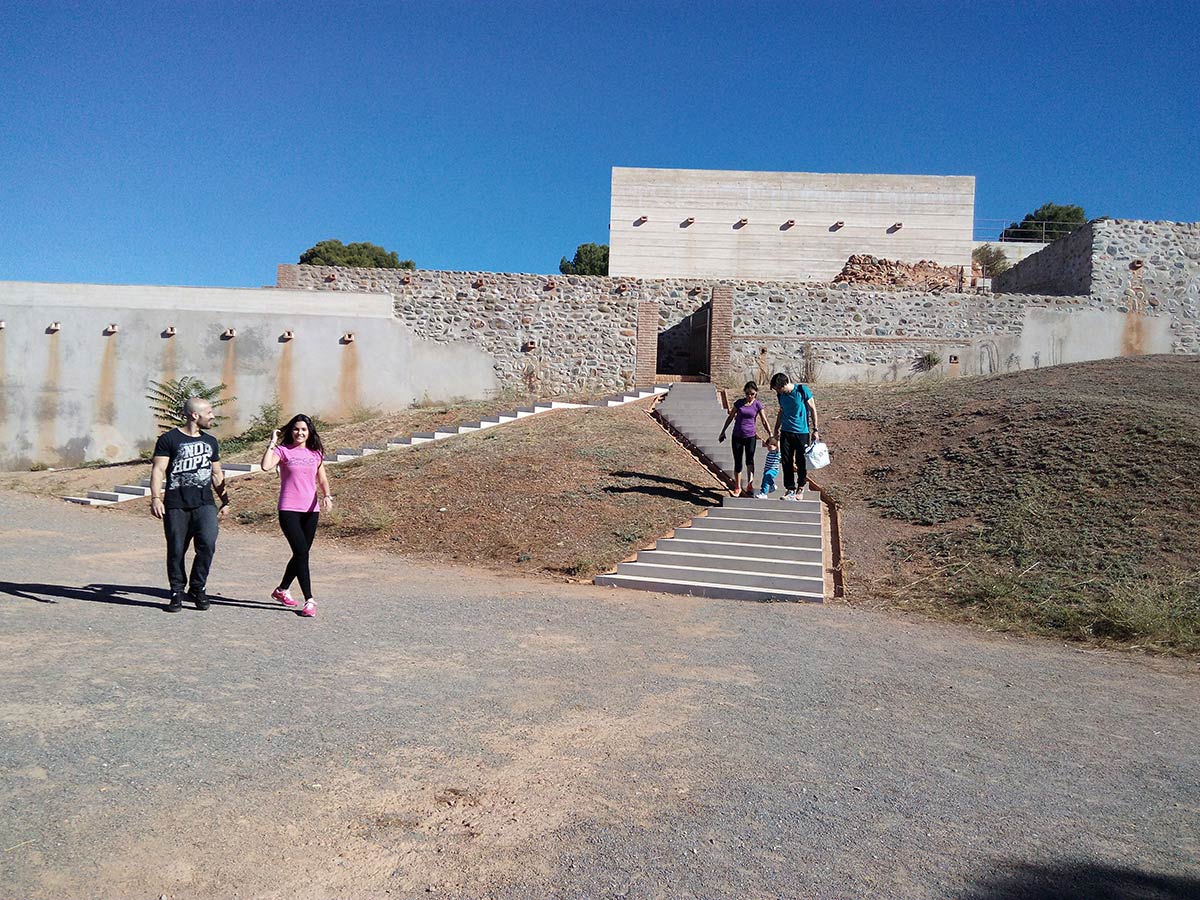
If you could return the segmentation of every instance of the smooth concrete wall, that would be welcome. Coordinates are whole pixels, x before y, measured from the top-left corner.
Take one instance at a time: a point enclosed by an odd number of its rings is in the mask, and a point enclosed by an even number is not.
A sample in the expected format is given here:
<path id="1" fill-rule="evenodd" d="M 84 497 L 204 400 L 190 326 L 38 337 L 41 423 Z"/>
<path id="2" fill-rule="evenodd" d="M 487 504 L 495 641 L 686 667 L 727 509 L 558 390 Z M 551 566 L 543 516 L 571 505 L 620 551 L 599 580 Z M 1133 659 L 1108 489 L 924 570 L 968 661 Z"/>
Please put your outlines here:
<path id="1" fill-rule="evenodd" d="M 630 168 L 615 167 L 612 172 L 610 231 L 610 274 L 614 276 L 779 279 L 829 282 L 854 253 L 905 261 L 931 260 L 946 265 L 970 266 L 973 245 L 974 177 L 834 174 Z"/>
<path id="2" fill-rule="evenodd" d="M 0 469 L 24 468 L 34 462 L 60 466 L 95 459 L 124 460 L 151 446 L 159 430 L 145 398 L 150 383 L 194 374 L 210 385 L 224 382 L 235 401 L 220 409 L 230 419 L 217 430 L 218 437 L 240 433 L 261 406 L 278 396 L 286 416 L 302 411 L 329 419 L 345 418 L 357 408 L 401 409 L 418 400 L 485 396 L 496 387 L 490 356 L 462 342 L 424 342 L 392 314 L 391 297 L 378 294 L 318 294 L 302 291 L 0 282 L 0 439 Z M 230 327 L 237 333 L 230 341 L 220 337 Z M 295 333 L 291 341 L 279 340 L 286 329 Z M 46 331 L 54 321 L 61 326 L 55 334 Z M 118 325 L 116 334 L 104 334 L 110 324 Z M 345 333 L 354 333 L 353 342 L 341 342 Z"/>

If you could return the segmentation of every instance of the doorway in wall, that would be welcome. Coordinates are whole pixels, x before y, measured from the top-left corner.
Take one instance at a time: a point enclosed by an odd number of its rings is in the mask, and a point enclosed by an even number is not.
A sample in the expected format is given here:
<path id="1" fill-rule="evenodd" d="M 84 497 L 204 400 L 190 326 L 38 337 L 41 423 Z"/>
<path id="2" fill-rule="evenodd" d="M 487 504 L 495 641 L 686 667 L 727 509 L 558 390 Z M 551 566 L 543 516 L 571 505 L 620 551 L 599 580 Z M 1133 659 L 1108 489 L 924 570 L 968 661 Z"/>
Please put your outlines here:
<path id="1" fill-rule="evenodd" d="M 674 325 L 658 333 L 657 364 L 658 374 L 688 381 L 708 381 L 710 377 L 710 362 L 712 319 L 711 302 L 700 307 Z"/>

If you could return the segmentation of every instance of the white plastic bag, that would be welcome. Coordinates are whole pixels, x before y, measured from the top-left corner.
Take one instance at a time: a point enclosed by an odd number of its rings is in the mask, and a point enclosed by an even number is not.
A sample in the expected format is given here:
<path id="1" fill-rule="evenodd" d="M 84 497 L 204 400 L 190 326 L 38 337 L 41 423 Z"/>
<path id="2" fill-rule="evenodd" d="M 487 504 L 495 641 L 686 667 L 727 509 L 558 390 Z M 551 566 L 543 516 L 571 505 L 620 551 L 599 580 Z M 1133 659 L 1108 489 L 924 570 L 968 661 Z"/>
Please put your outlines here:
<path id="1" fill-rule="evenodd" d="M 805 451 L 806 462 L 808 469 L 813 470 L 820 469 L 830 464 L 830 455 L 827 445 L 822 441 L 818 440 L 808 445 Z"/>

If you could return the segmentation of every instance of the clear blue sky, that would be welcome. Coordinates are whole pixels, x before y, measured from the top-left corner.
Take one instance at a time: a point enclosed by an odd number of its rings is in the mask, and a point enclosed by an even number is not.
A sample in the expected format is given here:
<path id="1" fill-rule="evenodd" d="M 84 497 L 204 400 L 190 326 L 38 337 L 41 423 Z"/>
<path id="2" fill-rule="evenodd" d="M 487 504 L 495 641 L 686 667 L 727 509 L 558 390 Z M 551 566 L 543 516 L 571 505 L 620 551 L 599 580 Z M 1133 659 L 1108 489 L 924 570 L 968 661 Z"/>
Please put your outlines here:
<path id="1" fill-rule="evenodd" d="M 1082 204 L 1090 216 L 1200 220 L 1200 2 L 725 3 L 295 2 L 160 2 L 106 4 L 0 1 L 0 279 L 250 286 L 274 283 L 274 268 L 323 238 L 378 242 L 425 268 L 549 272 L 582 241 L 606 242 L 611 166 L 976 175 L 976 217 L 1017 218 L 1046 201 Z"/>

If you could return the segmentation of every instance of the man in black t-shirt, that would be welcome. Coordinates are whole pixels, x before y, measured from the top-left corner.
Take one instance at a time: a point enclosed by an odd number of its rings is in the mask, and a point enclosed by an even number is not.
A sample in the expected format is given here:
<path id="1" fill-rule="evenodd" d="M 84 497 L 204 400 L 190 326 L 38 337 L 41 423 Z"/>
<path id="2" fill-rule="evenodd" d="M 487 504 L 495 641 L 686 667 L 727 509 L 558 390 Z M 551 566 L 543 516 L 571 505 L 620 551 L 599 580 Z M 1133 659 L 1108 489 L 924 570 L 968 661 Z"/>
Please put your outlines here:
<path id="1" fill-rule="evenodd" d="M 163 520 L 167 546 L 167 567 L 171 596 L 167 611 L 180 611 L 185 590 L 190 595 L 199 610 L 207 610 L 210 605 L 205 589 L 218 535 L 218 517 L 223 516 L 229 502 L 216 439 L 201 430 L 211 427 L 215 418 L 210 403 L 200 398 L 190 398 L 184 405 L 185 425 L 162 434 L 155 445 L 151 478 L 151 511 L 155 517 Z M 195 553 L 190 575 L 190 590 L 184 562 L 188 543 L 194 543 Z M 214 503 L 213 488 L 222 501 L 219 512 Z"/>

